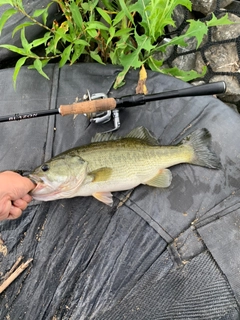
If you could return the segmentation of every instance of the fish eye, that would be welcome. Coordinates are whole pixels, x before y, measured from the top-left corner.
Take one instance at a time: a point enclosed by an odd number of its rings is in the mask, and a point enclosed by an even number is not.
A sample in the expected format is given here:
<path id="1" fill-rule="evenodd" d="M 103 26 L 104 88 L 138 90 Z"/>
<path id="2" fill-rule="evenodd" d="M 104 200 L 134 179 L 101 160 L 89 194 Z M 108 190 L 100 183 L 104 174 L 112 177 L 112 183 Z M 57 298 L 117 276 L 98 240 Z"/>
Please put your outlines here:
<path id="1" fill-rule="evenodd" d="M 42 171 L 44 171 L 45 172 L 49 170 L 49 166 L 47 164 L 43 164 L 41 167 Z"/>

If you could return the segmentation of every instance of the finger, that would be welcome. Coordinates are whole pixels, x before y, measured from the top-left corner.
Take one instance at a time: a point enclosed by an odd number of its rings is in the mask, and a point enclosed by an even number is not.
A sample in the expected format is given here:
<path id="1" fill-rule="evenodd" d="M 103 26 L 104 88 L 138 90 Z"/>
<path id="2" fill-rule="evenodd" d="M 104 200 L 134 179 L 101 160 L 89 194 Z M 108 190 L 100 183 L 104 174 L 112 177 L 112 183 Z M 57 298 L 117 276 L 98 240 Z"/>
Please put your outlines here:
<path id="1" fill-rule="evenodd" d="M 11 201 L 7 201 L 9 202 L 4 203 L 1 208 L 0 213 L 0 221 L 3 220 L 4 220 L 8 219 L 9 215 L 9 210 L 10 212 L 11 206 L 12 206 Z"/>
<path id="2" fill-rule="evenodd" d="M 13 201 L 13 206 L 14 206 L 21 209 L 21 210 L 25 210 L 26 209 L 28 204 L 25 200 L 21 199 L 16 199 L 18 200 Z"/>
<path id="3" fill-rule="evenodd" d="M 22 210 L 20 208 L 13 206 L 11 206 L 9 213 L 9 215 L 7 219 L 9 219 L 10 220 L 19 218 L 22 214 Z"/>
<path id="4" fill-rule="evenodd" d="M 37 186 L 35 185 L 37 184 L 33 183 L 33 181 L 26 177 L 22 177 L 22 179 L 23 179 L 25 183 L 26 193 L 27 193 L 32 190 Z"/>
<path id="5" fill-rule="evenodd" d="M 0 207 L 0 220 L 4 220 L 8 219 L 9 213 L 10 210 L 12 206 L 12 202 L 10 200 L 4 199 L 6 200 L 2 199 L 1 198 Z"/>
<path id="6" fill-rule="evenodd" d="M 21 200 L 27 201 L 25 202 L 30 203 L 32 200 L 32 196 L 31 196 L 28 194 L 27 194 L 21 198 L 23 199 Z"/>

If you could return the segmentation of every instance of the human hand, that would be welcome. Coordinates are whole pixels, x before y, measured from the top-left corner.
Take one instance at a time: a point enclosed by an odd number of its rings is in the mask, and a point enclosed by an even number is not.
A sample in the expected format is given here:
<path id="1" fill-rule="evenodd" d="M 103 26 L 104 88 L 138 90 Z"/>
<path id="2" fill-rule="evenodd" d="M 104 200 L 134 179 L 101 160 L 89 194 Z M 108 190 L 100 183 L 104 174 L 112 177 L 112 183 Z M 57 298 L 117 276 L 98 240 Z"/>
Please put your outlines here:
<path id="1" fill-rule="evenodd" d="M 35 188 L 35 184 L 31 180 L 16 173 L 11 171 L 7 171 L 0 173 L 0 220 L 11 219 L 15 219 L 21 216 L 22 212 L 28 205 L 32 198 L 28 193 L 34 188 Z"/>

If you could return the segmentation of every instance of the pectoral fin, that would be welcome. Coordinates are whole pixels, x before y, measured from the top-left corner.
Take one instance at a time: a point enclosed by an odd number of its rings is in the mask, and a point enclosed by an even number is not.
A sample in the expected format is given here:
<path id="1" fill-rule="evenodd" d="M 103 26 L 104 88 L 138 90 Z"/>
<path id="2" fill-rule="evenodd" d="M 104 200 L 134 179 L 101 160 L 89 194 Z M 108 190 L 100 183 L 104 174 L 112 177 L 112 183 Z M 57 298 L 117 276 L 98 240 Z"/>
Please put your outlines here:
<path id="1" fill-rule="evenodd" d="M 107 167 L 103 167 L 103 168 L 98 169 L 89 173 L 89 175 L 93 178 L 92 182 L 102 182 L 106 181 L 110 178 L 112 173 L 112 169 Z"/>
<path id="2" fill-rule="evenodd" d="M 170 170 L 166 169 L 161 169 L 158 174 L 148 181 L 144 183 L 150 186 L 161 188 L 166 188 L 170 186 L 172 179 L 172 174 Z"/>
<path id="3" fill-rule="evenodd" d="M 110 206 L 114 205 L 113 204 L 112 196 L 111 192 L 98 192 L 91 195 L 96 198 L 98 200 Z"/>

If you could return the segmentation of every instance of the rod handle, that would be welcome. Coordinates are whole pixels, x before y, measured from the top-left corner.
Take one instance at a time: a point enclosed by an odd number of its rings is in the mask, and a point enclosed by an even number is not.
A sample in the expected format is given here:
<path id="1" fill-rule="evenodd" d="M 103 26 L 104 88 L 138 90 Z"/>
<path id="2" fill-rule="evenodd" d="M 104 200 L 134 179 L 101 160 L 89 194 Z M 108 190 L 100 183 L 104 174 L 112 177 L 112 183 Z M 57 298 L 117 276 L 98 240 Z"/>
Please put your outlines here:
<path id="1" fill-rule="evenodd" d="M 59 113 L 63 116 L 71 114 L 76 114 L 93 113 L 103 111 L 111 110 L 115 109 L 117 104 L 115 99 L 113 98 L 106 98 L 104 99 L 100 99 L 76 103 L 69 105 L 60 105 L 59 109 Z"/>
<path id="2" fill-rule="evenodd" d="M 179 93 L 181 93 L 186 94 L 189 90 L 189 95 L 194 96 L 211 95 L 218 94 L 222 94 L 226 92 L 226 83 L 223 81 L 217 81 L 219 82 L 215 82 L 201 85 L 197 86 L 192 86 L 192 87 L 180 90 L 179 89 Z"/>

